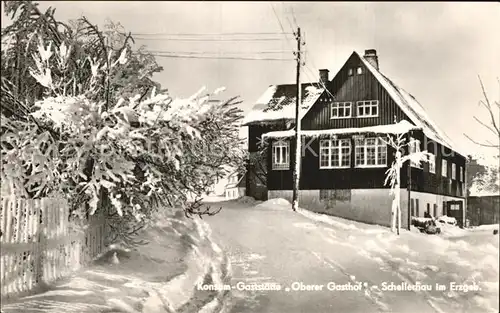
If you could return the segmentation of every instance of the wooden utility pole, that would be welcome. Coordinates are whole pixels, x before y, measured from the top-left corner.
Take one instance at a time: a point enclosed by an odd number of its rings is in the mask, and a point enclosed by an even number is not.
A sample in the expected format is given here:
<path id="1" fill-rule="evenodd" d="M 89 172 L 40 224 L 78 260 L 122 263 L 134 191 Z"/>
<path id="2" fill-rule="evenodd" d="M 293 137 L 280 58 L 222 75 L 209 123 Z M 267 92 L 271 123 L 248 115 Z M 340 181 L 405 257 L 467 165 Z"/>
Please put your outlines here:
<path id="1" fill-rule="evenodd" d="M 298 27 L 296 36 L 297 44 L 296 61 L 297 59 L 296 82 L 297 89 L 296 96 L 296 114 L 295 129 L 296 127 L 295 136 L 295 156 L 293 164 L 293 192 L 292 207 L 293 211 L 297 210 L 299 205 L 298 201 L 299 187 L 300 178 L 301 158 L 301 137 L 300 133 L 301 123 L 300 115 L 301 97 L 300 73 L 301 69 L 301 47 L 302 43 L 301 38 L 301 32 L 300 27 Z"/>

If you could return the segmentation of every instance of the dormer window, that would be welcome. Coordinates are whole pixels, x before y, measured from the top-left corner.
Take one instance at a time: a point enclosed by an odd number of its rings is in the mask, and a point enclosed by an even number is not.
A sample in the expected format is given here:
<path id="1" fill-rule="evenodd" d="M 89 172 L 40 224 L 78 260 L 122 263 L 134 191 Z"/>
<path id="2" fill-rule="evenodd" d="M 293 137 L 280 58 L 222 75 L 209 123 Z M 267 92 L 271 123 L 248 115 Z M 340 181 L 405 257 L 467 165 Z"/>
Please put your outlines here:
<path id="1" fill-rule="evenodd" d="M 377 100 L 368 100 L 366 101 L 358 101 L 357 104 L 357 117 L 377 117 L 378 115 L 378 109 L 379 101 Z"/>
<path id="2" fill-rule="evenodd" d="M 357 74 L 359 75 L 363 74 L 363 68 L 361 67 L 357 67 Z"/>
<path id="3" fill-rule="evenodd" d="M 331 104 L 331 119 L 347 118 L 351 117 L 352 103 L 353 102 L 334 102 L 332 103 Z"/>

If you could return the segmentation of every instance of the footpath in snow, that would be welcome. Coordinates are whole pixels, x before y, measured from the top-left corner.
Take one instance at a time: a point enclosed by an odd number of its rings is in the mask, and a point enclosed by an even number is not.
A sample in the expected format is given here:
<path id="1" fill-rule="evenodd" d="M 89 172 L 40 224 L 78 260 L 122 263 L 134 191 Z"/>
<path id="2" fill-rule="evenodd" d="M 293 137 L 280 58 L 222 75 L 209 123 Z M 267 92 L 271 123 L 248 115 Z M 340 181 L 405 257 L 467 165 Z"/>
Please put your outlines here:
<path id="1" fill-rule="evenodd" d="M 210 237 L 210 228 L 204 221 L 197 218 L 187 219 L 183 214 L 161 217 L 158 223 L 140 234 L 140 239 L 147 240 L 148 244 L 132 249 L 126 249 L 114 246 L 96 260 L 93 265 L 75 273 L 70 277 L 58 281 L 33 295 L 2 302 L 1 313 L 28 313 L 35 312 L 58 313 L 86 313 L 109 312 L 144 313 L 201 312 L 205 313 L 218 312 L 223 308 L 226 292 L 202 291 L 195 286 L 200 282 L 209 283 L 221 283 L 230 277 L 228 260 Z"/>

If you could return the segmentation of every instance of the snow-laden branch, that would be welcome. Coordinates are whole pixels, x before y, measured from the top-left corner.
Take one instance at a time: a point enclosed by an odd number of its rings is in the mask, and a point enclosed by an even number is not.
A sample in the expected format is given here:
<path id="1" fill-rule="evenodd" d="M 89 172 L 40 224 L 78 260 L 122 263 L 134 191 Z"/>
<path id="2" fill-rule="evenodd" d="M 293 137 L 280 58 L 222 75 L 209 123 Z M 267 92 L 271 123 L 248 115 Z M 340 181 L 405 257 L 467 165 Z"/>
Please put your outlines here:
<path id="1" fill-rule="evenodd" d="M 397 227 L 397 232 L 399 235 L 401 224 L 401 169 L 405 162 L 409 162 L 408 167 L 411 164 L 419 164 L 422 162 L 428 161 L 431 155 L 428 151 L 419 151 L 419 142 L 412 138 L 408 143 L 406 137 L 409 135 L 401 133 L 395 137 L 389 135 L 385 138 L 380 138 L 383 142 L 394 149 L 395 149 L 395 159 L 385 174 L 386 175 L 384 183 L 385 186 L 389 185 L 391 187 L 390 194 L 393 195 L 393 199 L 391 211 L 391 228 L 394 233 Z M 415 151 L 411 151 L 411 146 L 416 147 Z M 408 152 L 405 155 L 405 147 Z"/>
<path id="2" fill-rule="evenodd" d="M 76 207 L 83 208 L 80 204 L 85 203 L 89 205 L 91 215 L 109 202 L 111 210 L 119 216 L 132 216 L 138 221 L 160 207 L 184 207 L 187 213 L 203 214 L 198 202 L 190 204 L 187 197 L 189 193 L 199 196 L 205 193 L 215 181 L 225 175 L 225 166 L 236 164 L 244 159 L 238 136 L 238 123 L 242 112 L 234 106 L 238 103 L 236 97 L 226 101 L 212 101 L 214 95 L 202 90 L 187 99 L 174 98 L 170 94 L 154 90 L 146 97 L 137 96 L 120 100 L 108 107 L 103 99 L 96 99 L 88 94 L 66 96 L 59 87 L 65 81 L 53 81 L 48 60 L 52 57 L 59 58 L 61 62 L 54 62 L 62 67 L 69 48 L 62 45 L 58 48 L 41 44 L 36 58 L 37 68 L 32 70 L 37 81 L 49 90 L 47 96 L 35 103 L 36 111 L 31 114 L 32 120 L 18 120 L 5 117 L 2 121 L 5 130 L 1 135 L 2 151 L 2 181 L 10 186 L 10 190 L 25 197 L 40 197 L 52 194 L 64 194 Z M 91 60 L 92 76 L 98 77 L 107 73 L 106 65 L 101 66 Z M 127 62 L 123 49 L 109 65 L 119 67 Z M 94 79 L 94 86 L 100 80 Z"/>

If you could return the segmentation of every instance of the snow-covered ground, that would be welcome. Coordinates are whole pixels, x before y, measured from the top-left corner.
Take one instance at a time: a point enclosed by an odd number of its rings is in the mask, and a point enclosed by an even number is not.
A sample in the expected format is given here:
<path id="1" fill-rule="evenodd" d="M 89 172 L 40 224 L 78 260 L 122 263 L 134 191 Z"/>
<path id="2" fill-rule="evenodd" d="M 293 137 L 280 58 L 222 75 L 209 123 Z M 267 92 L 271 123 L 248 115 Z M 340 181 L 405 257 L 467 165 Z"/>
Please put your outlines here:
<path id="1" fill-rule="evenodd" d="M 180 213 L 176 216 L 166 214 L 159 217 L 157 222 L 138 236 L 149 243 L 131 249 L 127 249 L 118 245 L 113 245 L 88 267 L 48 286 L 45 290 L 25 297 L 10 299 L 1 305 L 2 313 L 34 312 L 61 313 L 86 313 L 111 312 L 146 313 L 189 312 L 193 307 L 186 308 L 193 299 L 197 299 L 197 310 L 203 307 L 203 301 L 218 301 L 218 295 L 197 293 L 195 285 L 208 276 L 213 280 L 222 280 L 227 273 L 221 273 L 224 263 L 222 252 L 210 238 L 210 227 L 200 219 L 185 219 Z M 203 312 L 212 312 L 209 307 Z"/>
<path id="2" fill-rule="evenodd" d="M 427 235 L 412 227 L 411 231 L 403 230 L 399 236 L 391 232 L 389 228 L 357 222 L 300 209 L 297 213 L 307 218 L 310 222 L 291 219 L 296 213 L 292 212 L 290 203 L 283 199 L 273 199 L 263 202 L 258 202 L 248 198 L 225 202 L 224 207 L 248 212 L 252 210 L 256 212 L 270 211 L 267 215 L 262 212 L 263 219 L 269 219 L 282 211 L 289 211 L 291 216 L 281 214 L 282 218 L 290 221 L 290 226 L 321 238 L 326 246 L 311 246 L 311 253 L 315 253 L 324 262 L 329 262 L 333 271 L 342 270 L 355 283 L 359 280 L 358 276 L 372 277 L 372 282 L 393 281 L 401 281 L 410 286 L 421 285 L 430 285 L 430 290 L 414 291 L 416 297 L 423 297 L 434 312 L 443 313 L 468 312 L 498 312 L 499 308 L 499 236 L 493 234 L 493 229 L 498 229 L 498 225 L 486 226 L 469 229 L 461 229 L 452 225 L 439 223 L 443 233 L 435 235 Z M 404 307 L 405 312 L 412 312 L 413 308 L 418 309 L 418 304 L 409 298 L 406 305 L 400 303 L 404 297 L 403 293 L 380 290 L 380 285 L 366 286 L 365 295 L 376 303 L 380 310 L 387 312 L 395 312 L 396 308 Z M 330 257 L 326 260 L 325 256 L 333 250 L 356 255 L 350 259 L 360 265 L 346 264 L 341 261 L 346 257 L 337 253 L 335 258 Z M 245 218 L 257 219 L 258 214 L 245 215 Z M 287 232 L 287 236 L 294 235 Z"/>
<path id="3" fill-rule="evenodd" d="M 319 214 L 304 210 L 298 212 L 314 220 L 329 224 L 345 232 L 340 236 L 338 231 L 329 240 L 341 242 L 346 236 L 348 240 L 343 244 L 358 247 L 358 253 L 380 264 L 380 270 L 386 270 L 388 266 L 411 285 L 417 282 L 435 287 L 429 293 L 429 299 L 438 307 L 448 307 L 451 311 L 445 310 L 440 312 L 477 312 L 478 308 L 484 312 L 498 312 L 499 306 L 499 236 L 493 234 L 493 230 L 499 228 L 499 224 L 482 226 L 471 229 L 464 229 L 447 224 L 438 223 L 442 230 L 442 234 L 436 235 L 429 235 L 421 233 L 417 230 L 408 231 L 403 230 L 399 236 L 391 232 L 388 228 L 359 223 L 331 216 Z M 472 288 L 478 287 L 477 291 L 451 290 L 451 283 Z M 436 283 L 447 286 L 446 290 L 440 291 L 435 290 Z"/>

